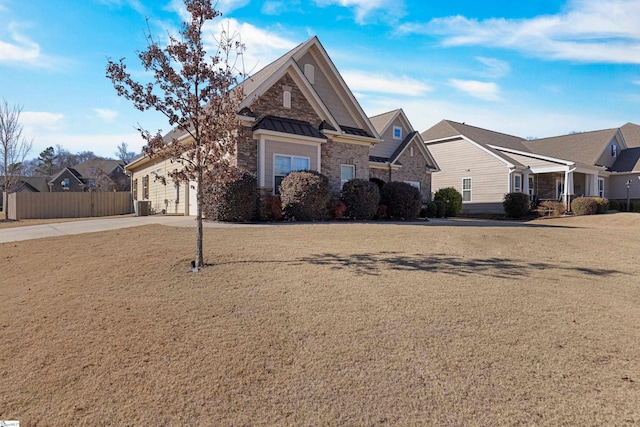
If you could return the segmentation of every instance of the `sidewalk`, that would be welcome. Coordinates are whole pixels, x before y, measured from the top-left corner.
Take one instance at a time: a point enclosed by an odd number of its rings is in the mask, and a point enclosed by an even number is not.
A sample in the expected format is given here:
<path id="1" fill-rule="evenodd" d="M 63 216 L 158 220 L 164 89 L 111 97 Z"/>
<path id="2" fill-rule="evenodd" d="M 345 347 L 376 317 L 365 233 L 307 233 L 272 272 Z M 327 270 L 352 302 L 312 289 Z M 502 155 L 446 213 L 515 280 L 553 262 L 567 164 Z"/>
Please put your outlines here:
<path id="1" fill-rule="evenodd" d="M 195 217 L 183 216 L 171 216 L 153 215 L 137 217 L 127 216 L 120 218 L 94 219 L 27 226 L 0 229 L 0 243 L 10 242 L 41 238 L 67 235 L 71 235 L 135 227 L 150 224 L 159 224 L 177 227 L 195 227 Z M 204 227 L 213 227 L 224 228 L 238 226 L 238 225 L 222 223 L 213 223 L 204 221 Z"/>

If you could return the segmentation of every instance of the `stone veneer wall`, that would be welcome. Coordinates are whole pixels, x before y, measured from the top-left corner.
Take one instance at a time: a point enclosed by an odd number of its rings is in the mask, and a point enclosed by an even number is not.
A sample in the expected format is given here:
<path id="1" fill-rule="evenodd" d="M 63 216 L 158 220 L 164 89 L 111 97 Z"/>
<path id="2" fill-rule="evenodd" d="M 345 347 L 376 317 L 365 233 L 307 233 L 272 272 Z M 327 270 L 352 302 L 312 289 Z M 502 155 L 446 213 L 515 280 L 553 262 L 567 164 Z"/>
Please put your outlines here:
<path id="1" fill-rule="evenodd" d="M 317 128 L 322 121 L 308 101 L 289 75 L 286 74 L 257 100 L 252 103 L 249 107 L 256 115 L 256 121 L 258 121 L 263 117 L 268 115 L 297 120 L 305 121 Z M 283 105 L 283 94 L 286 88 L 291 92 L 291 108 L 285 108 Z"/>
<path id="2" fill-rule="evenodd" d="M 427 161 L 421 153 L 418 148 L 414 146 L 414 156 L 410 154 L 411 145 L 407 147 L 397 161 L 403 166 L 396 171 L 392 171 L 392 181 L 416 181 L 420 182 L 420 190 L 422 195 L 423 201 L 431 201 L 431 173 L 427 173 Z"/>
<path id="3" fill-rule="evenodd" d="M 343 164 L 355 165 L 356 178 L 367 180 L 369 179 L 369 146 L 344 143 L 330 140 L 321 147 L 321 156 L 322 160 L 321 169 L 321 173 L 329 178 L 332 197 L 339 197 L 341 190 L 341 173 L 340 166 Z"/>

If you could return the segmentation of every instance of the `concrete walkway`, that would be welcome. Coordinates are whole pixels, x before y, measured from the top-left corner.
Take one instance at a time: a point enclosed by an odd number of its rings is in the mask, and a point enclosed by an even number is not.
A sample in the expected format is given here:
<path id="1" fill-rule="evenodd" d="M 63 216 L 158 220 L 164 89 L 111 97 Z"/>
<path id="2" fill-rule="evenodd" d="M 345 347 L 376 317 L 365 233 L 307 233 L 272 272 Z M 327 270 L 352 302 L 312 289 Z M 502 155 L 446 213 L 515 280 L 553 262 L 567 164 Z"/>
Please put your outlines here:
<path id="1" fill-rule="evenodd" d="M 159 224 L 177 227 L 195 227 L 195 218 L 186 216 L 171 216 L 154 215 L 150 216 L 138 217 L 127 216 L 119 218 L 93 219 L 27 226 L 22 226 L 0 229 L 0 243 L 10 242 L 41 238 L 67 235 L 71 235 L 112 230 L 134 227 L 151 224 Z M 221 228 L 236 227 L 241 225 L 222 223 L 214 223 L 204 221 L 204 227 L 214 227 Z M 259 223 L 254 226 L 261 226 Z"/>

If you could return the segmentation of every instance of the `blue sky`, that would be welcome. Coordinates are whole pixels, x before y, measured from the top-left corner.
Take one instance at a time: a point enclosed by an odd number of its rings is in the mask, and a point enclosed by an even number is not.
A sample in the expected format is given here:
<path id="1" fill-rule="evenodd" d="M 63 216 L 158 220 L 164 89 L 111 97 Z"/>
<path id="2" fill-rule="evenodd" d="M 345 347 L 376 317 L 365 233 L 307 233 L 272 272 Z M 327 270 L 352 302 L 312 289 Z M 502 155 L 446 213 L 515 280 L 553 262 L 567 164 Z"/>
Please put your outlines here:
<path id="1" fill-rule="evenodd" d="M 239 31 L 247 48 L 244 58 L 245 70 L 257 70 L 313 35 L 317 35 L 367 114 L 371 116 L 402 107 L 416 130 L 423 131 L 444 118 L 523 137 L 543 137 L 620 126 L 627 122 L 640 122 L 640 0 L 496 0 L 488 2 L 473 0 L 443 1 L 413 0 L 219 0 L 218 7 L 224 14 L 207 29 L 212 36 L 224 26 Z M 159 113 L 137 111 L 126 99 L 119 98 L 105 74 L 107 59 L 125 57 L 129 68 L 145 81 L 135 51 L 145 49 L 146 17 L 153 34 L 162 39 L 177 31 L 185 11 L 181 0 L 0 0 L 0 97 L 23 106 L 22 121 L 26 135 L 35 141 L 30 157 L 36 157 L 45 147 L 59 144 L 72 152 L 87 150 L 110 157 L 121 142 L 127 142 L 131 150 L 139 151 L 143 143 L 134 129 L 137 123 L 150 130 L 170 130 Z"/>

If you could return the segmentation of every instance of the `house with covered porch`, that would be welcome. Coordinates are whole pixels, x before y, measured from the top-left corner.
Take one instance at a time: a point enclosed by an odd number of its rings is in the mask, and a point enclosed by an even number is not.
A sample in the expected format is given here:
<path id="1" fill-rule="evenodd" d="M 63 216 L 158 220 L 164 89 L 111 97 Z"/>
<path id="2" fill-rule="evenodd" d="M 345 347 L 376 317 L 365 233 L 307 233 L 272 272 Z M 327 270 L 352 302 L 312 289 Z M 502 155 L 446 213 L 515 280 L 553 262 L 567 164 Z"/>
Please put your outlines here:
<path id="1" fill-rule="evenodd" d="M 535 201 L 552 200 L 561 201 L 568 206 L 574 197 L 591 196 L 621 198 L 623 179 L 625 190 L 628 179 L 635 183 L 634 191 L 640 198 L 640 170 L 634 170 L 640 162 L 631 155 L 635 152 L 632 144 L 640 144 L 640 138 L 636 142 L 634 136 L 639 127 L 628 123 L 626 127 L 533 140 L 529 140 L 448 120 L 443 120 L 421 134 L 426 144 L 442 171 L 433 175 L 433 188 L 454 187 L 463 195 L 463 213 L 503 213 L 502 200 L 507 192 L 525 192 Z"/>

